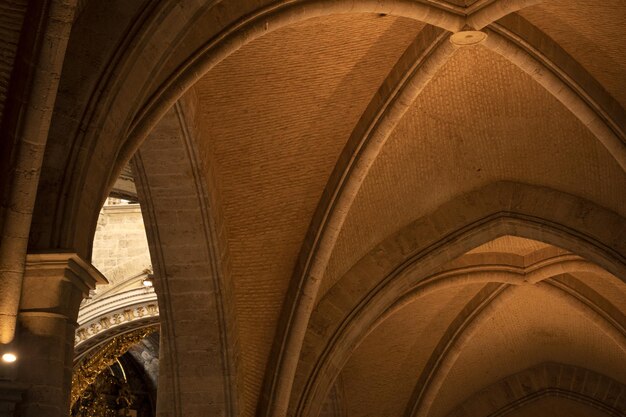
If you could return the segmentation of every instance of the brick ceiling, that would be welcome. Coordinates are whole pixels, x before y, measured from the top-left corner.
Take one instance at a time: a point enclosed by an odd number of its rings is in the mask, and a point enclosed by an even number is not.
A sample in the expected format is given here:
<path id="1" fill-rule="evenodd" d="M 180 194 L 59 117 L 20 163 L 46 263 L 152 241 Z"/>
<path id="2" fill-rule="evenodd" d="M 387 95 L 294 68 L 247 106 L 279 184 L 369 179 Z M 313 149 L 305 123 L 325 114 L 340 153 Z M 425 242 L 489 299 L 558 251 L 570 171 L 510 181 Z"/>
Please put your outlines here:
<path id="1" fill-rule="evenodd" d="M 215 67 L 195 87 L 205 125 L 207 142 L 199 144 L 204 156 L 213 161 L 222 200 L 230 250 L 245 383 L 245 415 L 254 414 L 281 308 L 308 225 L 342 148 L 365 107 L 405 48 L 424 26 L 420 23 L 390 16 L 359 14 L 317 18 L 283 28 L 249 43 Z M 458 195 L 497 181 L 507 180 L 554 188 L 595 202 L 626 217 L 626 174 L 609 153 L 567 108 L 515 65 L 480 45 L 457 50 L 403 116 L 370 170 L 340 232 L 318 294 L 318 300 L 364 255 L 385 238 Z M 471 339 L 447 378 L 429 416 L 445 416 L 459 400 L 505 376 L 541 362 L 560 359 L 626 381 L 626 373 L 611 365 L 624 360 L 624 352 L 583 316 L 536 288 L 523 289 Z M 355 351 L 340 376 L 348 416 L 402 415 L 416 380 L 441 334 L 482 286 L 468 285 L 413 302 L 382 323 Z M 550 36 L 595 77 L 624 106 L 626 49 L 621 31 L 626 11 L 620 1 L 578 3 L 555 1 L 526 8 L 520 14 Z M 545 243 L 507 236 L 475 249 L 471 253 L 505 253 L 524 256 L 551 246 Z M 589 279 L 597 292 L 625 294 L 626 286 L 616 278 L 610 283 Z"/>

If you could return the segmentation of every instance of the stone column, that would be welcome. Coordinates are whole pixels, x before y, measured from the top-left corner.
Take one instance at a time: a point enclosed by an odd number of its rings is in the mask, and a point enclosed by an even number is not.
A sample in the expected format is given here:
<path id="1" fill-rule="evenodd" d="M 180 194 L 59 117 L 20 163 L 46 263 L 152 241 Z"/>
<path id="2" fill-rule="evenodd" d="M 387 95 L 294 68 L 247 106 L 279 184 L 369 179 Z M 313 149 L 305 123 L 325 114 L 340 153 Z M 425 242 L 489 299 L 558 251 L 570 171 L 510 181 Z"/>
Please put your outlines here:
<path id="1" fill-rule="evenodd" d="M 22 399 L 27 387 L 26 385 L 10 381 L 0 381 L 0 417 L 14 417 L 17 404 L 21 403 Z"/>
<path id="2" fill-rule="evenodd" d="M 19 406 L 20 417 L 57 417 L 69 415 L 69 405 L 75 329 L 79 306 L 82 300 L 97 283 L 106 283 L 105 279 L 96 268 L 73 253 L 28 254 L 18 317 L 18 328 L 16 350 L 18 358 L 16 374 L 18 384 L 25 384 L 27 388 L 22 402 Z"/>

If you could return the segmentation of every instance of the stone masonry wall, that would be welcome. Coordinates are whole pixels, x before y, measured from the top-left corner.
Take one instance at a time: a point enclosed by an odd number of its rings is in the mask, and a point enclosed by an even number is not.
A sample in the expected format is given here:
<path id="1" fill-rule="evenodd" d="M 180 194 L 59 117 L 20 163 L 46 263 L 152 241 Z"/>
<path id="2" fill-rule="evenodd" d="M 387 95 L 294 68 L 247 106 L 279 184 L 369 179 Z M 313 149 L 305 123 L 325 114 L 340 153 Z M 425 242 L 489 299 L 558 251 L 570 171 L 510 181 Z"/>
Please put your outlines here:
<path id="1" fill-rule="evenodd" d="M 151 265 L 149 250 L 140 206 L 136 204 L 129 204 L 119 199 L 109 198 L 103 207 L 100 215 L 94 239 L 92 261 L 94 265 L 103 273 L 112 285 L 140 274 Z"/>

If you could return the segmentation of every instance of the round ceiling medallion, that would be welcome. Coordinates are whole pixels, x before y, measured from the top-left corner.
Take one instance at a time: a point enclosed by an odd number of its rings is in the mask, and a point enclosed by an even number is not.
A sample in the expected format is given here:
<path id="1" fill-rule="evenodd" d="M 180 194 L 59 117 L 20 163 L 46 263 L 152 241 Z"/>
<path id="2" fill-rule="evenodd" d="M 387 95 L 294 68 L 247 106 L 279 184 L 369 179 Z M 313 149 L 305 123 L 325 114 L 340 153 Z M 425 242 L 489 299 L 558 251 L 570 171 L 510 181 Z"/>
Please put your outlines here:
<path id="1" fill-rule="evenodd" d="M 487 35 L 485 32 L 479 31 L 462 31 L 455 33 L 450 36 L 450 42 L 458 46 L 464 46 L 475 45 L 480 43 L 486 39 Z"/>

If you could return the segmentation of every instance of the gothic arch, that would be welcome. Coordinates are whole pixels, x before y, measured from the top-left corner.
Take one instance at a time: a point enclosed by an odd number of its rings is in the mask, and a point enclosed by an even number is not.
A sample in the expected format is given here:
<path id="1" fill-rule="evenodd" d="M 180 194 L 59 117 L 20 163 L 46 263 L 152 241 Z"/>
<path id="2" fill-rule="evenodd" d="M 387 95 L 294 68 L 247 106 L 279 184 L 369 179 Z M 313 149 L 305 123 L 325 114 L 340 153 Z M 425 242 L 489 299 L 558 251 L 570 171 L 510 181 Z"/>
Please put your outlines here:
<path id="1" fill-rule="evenodd" d="M 76 228 L 77 224 L 94 225 L 99 203 L 119 171 L 160 119 L 189 88 L 219 62 L 245 44 L 279 27 L 320 15 L 335 13 L 376 12 L 409 17 L 455 32 L 472 19 L 431 6 L 407 1 L 389 2 L 301 2 L 258 8 L 257 13 L 246 14 L 239 10 L 229 10 L 224 14 L 233 17 L 217 29 L 214 37 L 202 40 L 193 53 L 186 51 L 174 53 L 174 45 L 181 41 L 208 9 L 199 4 L 182 12 L 168 2 L 155 10 L 145 12 L 146 28 L 150 28 L 158 18 L 171 23 L 167 31 L 175 34 L 173 43 L 164 49 L 150 50 L 149 45 L 163 35 L 139 28 L 128 36 L 129 56 L 119 55 L 119 74 L 116 69 L 103 81 L 101 101 L 94 102 L 81 121 L 80 140 L 73 145 L 71 168 L 76 168 L 76 176 L 62 178 L 49 190 L 42 186 L 38 212 L 35 217 L 36 231 L 32 241 L 33 248 L 72 247 L 84 256 L 88 256 L 93 227 Z M 303 243 L 299 265 L 304 266 L 304 274 L 294 273 L 291 295 L 286 302 L 288 312 L 286 330 L 279 335 L 281 345 L 274 356 L 277 372 L 266 381 L 267 410 L 285 410 L 285 404 L 273 405 L 273 398 L 286 398 L 284 392 L 274 393 L 275 383 L 288 384 L 295 369 L 295 363 L 284 363 L 282 358 L 297 357 L 303 327 L 309 319 L 319 280 L 308 274 L 308 262 L 315 261 L 314 270 L 325 270 L 325 255 L 332 251 L 334 239 L 350 206 L 350 198 L 335 208 L 336 196 L 348 188 L 354 194 L 368 169 L 353 178 L 348 171 L 355 157 L 353 148 L 347 147 L 324 195 L 331 197 L 321 201 L 309 234 L 314 238 Z M 609 149 L 619 162 L 623 146 L 616 130 L 623 111 L 620 107 L 605 112 L 606 103 L 594 97 L 606 95 L 584 89 L 589 77 L 585 72 L 561 70 L 554 78 L 568 81 L 561 84 L 550 81 L 553 93 L 576 89 L 563 102 L 572 103 L 569 108 L 604 142 L 611 142 Z M 523 1 L 498 3 L 474 16 L 479 27 L 490 20 L 479 20 L 493 12 L 492 18 L 497 18 L 528 3 Z M 528 68 L 526 55 L 530 54 L 529 49 L 519 48 L 511 53 L 509 35 L 497 34 L 506 41 L 493 46 L 521 67 Z M 371 117 L 381 112 L 401 112 L 401 106 L 380 107 L 382 101 L 380 95 L 371 104 L 372 113 L 366 114 L 358 129 L 367 128 L 358 141 L 370 134 L 369 129 L 378 122 Z M 158 56 L 165 63 L 161 72 L 154 68 L 142 74 L 139 69 L 149 53 Z M 539 63 L 539 67 L 552 75 L 555 66 L 549 58 Z M 391 116 L 391 123 L 383 128 L 379 148 L 395 124 Z M 541 51 L 543 39 L 526 40 L 535 50 Z M 108 110 L 114 107 L 118 109 L 117 119 L 108 116 Z M 127 89 L 122 81 L 139 85 L 137 89 Z M 398 80 L 390 76 L 388 84 L 380 89 L 397 84 Z M 51 216 L 47 214 L 50 206 L 56 207 Z M 127 100 L 134 91 L 139 98 Z M 115 165 L 110 169 L 106 161 L 115 161 Z M 137 52 L 135 59 L 129 59 L 132 51 Z M 438 54 L 445 56 L 447 45 Z M 502 5 L 511 5 L 511 9 L 501 9 Z M 298 319 L 291 325 L 292 314 Z M 50 174 L 52 184 L 57 174 Z M 410 73 L 400 71 L 401 78 Z M 415 82 L 418 86 L 429 78 Z M 581 90 L 587 95 L 580 100 Z M 520 30 L 519 25 L 508 33 Z M 283 351 L 283 346 L 294 346 Z M 142 40 L 134 43 L 135 37 Z"/>
<path id="2" fill-rule="evenodd" d="M 329 292 L 317 305 L 306 331 L 301 357 L 291 395 L 290 409 L 293 415 L 316 415 L 315 404 L 319 403 L 359 338 L 344 337 L 357 329 L 365 331 L 400 297 L 408 290 L 409 283 L 432 274 L 438 266 L 461 255 L 474 247 L 503 235 L 513 235 L 547 242 L 580 255 L 605 269 L 621 279 L 625 278 L 624 246 L 615 244 L 621 231 L 590 227 L 594 222 L 580 217 L 581 210 L 592 203 L 548 189 L 515 183 L 496 183 L 456 198 L 429 215 L 416 221 L 384 241 L 356 264 Z M 619 225 L 619 218 L 613 213 L 596 206 L 591 212 L 611 223 Z M 559 214 L 555 215 L 551 202 L 559 201 Z M 462 206 L 464 215 L 459 217 L 453 213 L 459 213 Z M 393 291 L 394 283 L 400 287 Z"/>
<path id="3" fill-rule="evenodd" d="M 163 119 L 135 156 L 134 162 L 139 192 L 155 274 L 155 287 L 158 297 L 161 326 L 160 382 L 158 394 L 160 416 L 184 416 L 191 412 L 216 413 L 231 416 L 238 416 L 237 365 L 237 342 L 230 281 L 227 276 L 228 266 L 227 246 L 221 239 L 219 212 L 215 189 L 199 168 L 196 154 L 197 124 L 195 117 L 193 97 L 189 97 L 177 104 Z M 186 400 L 191 394 L 196 398 L 193 402 Z M 205 364 L 200 368 L 196 368 L 199 363 Z"/>
<path id="4" fill-rule="evenodd" d="M 197 4 L 182 11 L 169 1 L 156 8 L 141 10 L 143 24 L 129 32 L 122 50 L 109 65 L 117 69 L 102 79 L 97 102 L 91 102 L 81 121 L 82 126 L 74 126 L 78 135 L 70 155 L 71 165 L 85 174 L 61 177 L 54 167 L 46 167 L 50 162 L 44 162 L 45 177 L 52 178 L 46 188 L 41 186 L 35 216 L 38 231 L 32 236 L 31 247 L 75 247 L 82 256 L 88 255 L 92 228 L 74 228 L 76 223 L 95 224 L 97 208 L 118 174 L 162 116 L 196 81 L 219 62 L 245 44 L 275 29 L 317 16 L 341 13 L 381 13 L 407 17 L 452 31 L 459 31 L 473 16 L 481 27 L 494 20 L 536 2 L 525 0 L 496 2 L 477 10 L 471 9 L 467 16 L 431 5 L 403 0 L 375 1 L 340 1 L 317 0 L 281 3 L 259 8 L 252 12 L 241 10 L 208 11 L 210 4 Z M 598 135 L 622 166 L 626 164 L 623 148 L 623 129 L 616 140 L 614 130 L 620 119 L 595 116 L 594 110 L 606 108 L 605 103 L 593 104 L 590 111 L 586 103 L 580 102 L 576 93 L 565 93 L 576 115 Z M 221 19 L 216 33 L 183 59 L 175 48 L 200 20 L 218 18 L 210 14 L 221 12 L 233 20 Z M 585 81 L 591 78 L 581 67 L 567 74 L 570 83 L 562 86 L 566 88 L 585 86 Z M 499 42 L 495 47 L 520 66 L 520 56 L 528 52 L 508 51 Z M 144 59 L 155 65 L 154 50 L 166 64 L 157 76 L 158 68 L 146 69 Z M 67 134 L 66 120 L 51 128 L 65 139 Z M 174 39 L 167 47 L 153 47 L 160 35 Z M 548 60 L 539 64 L 548 73 L 559 67 Z M 99 137 L 115 138 L 113 148 L 107 150 Z M 527 40 L 533 48 L 541 51 L 543 38 Z M 128 110 L 112 117 L 108 112 L 114 105 Z M 140 84 L 139 99 L 127 99 Z M 60 193 L 66 197 L 67 203 L 54 201 Z M 114 162 L 110 170 L 102 165 L 103 160 Z M 587 95 L 595 102 L 595 93 L 583 89 Z M 623 109 L 617 108 L 613 115 L 623 115 Z M 59 140 L 54 133 L 51 142 Z M 107 148 L 111 148 L 111 141 L 107 140 Z M 87 199 L 85 189 L 91 190 Z M 155 31 L 156 22 L 162 23 Z M 602 127 L 607 122 L 613 127 Z M 555 86 L 553 93 L 561 91 Z"/>
<path id="5" fill-rule="evenodd" d="M 99 209 L 121 169 L 134 157 L 155 268 L 164 338 L 161 413 L 169 415 L 219 414 L 272 417 L 315 415 L 338 372 L 351 396 L 334 399 L 334 412 L 356 413 L 403 404 L 410 392 L 384 393 L 380 383 L 394 372 L 411 381 L 421 374 L 408 414 L 443 416 L 457 400 L 471 395 L 462 375 L 471 374 L 482 387 L 533 364 L 570 357 L 573 365 L 589 361 L 589 368 L 621 381 L 626 374 L 611 365 L 623 356 L 626 303 L 620 299 L 626 278 L 626 194 L 626 95 L 619 89 L 626 58 L 617 33 L 626 8 L 616 0 L 572 5 L 563 0 L 540 4 L 537 0 L 259 0 L 255 2 L 185 0 L 143 1 L 46 0 L 40 6 L 17 0 L 1 7 L 17 18 L 0 22 L 10 36 L 7 56 L 0 58 L 7 95 L 0 91 L 6 169 L 1 180 L 0 304 L 3 308 L 3 350 L 19 346 L 17 381 L 28 384 L 24 413 L 63 415 L 77 307 L 95 283 L 105 281 L 90 260 Z M 93 313 L 83 325 L 107 328 L 87 344 L 148 321 L 107 322 L 106 318 L 121 311 L 94 303 L 106 317 Z M 426 290 L 440 289 L 428 310 L 413 300 Z M 520 293 L 482 325 L 483 317 L 514 292 Z M 387 364 L 382 362 L 386 340 L 396 344 Z M 481 348 L 504 346 L 491 362 Z M 481 324 L 479 342 L 462 340 Z M 467 368 L 478 361 L 487 370 L 480 376 Z M 459 348 L 462 359 L 447 373 Z M 399 368 L 408 357 L 413 368 Z M 422 339 L 434 349 L 419 349 Z M 438 390 L 434 406 L 427 398 Z M 482 45 L 465 47 L 471 38 Z M 382 396 L 366 402 L 375 390 Z"/>

